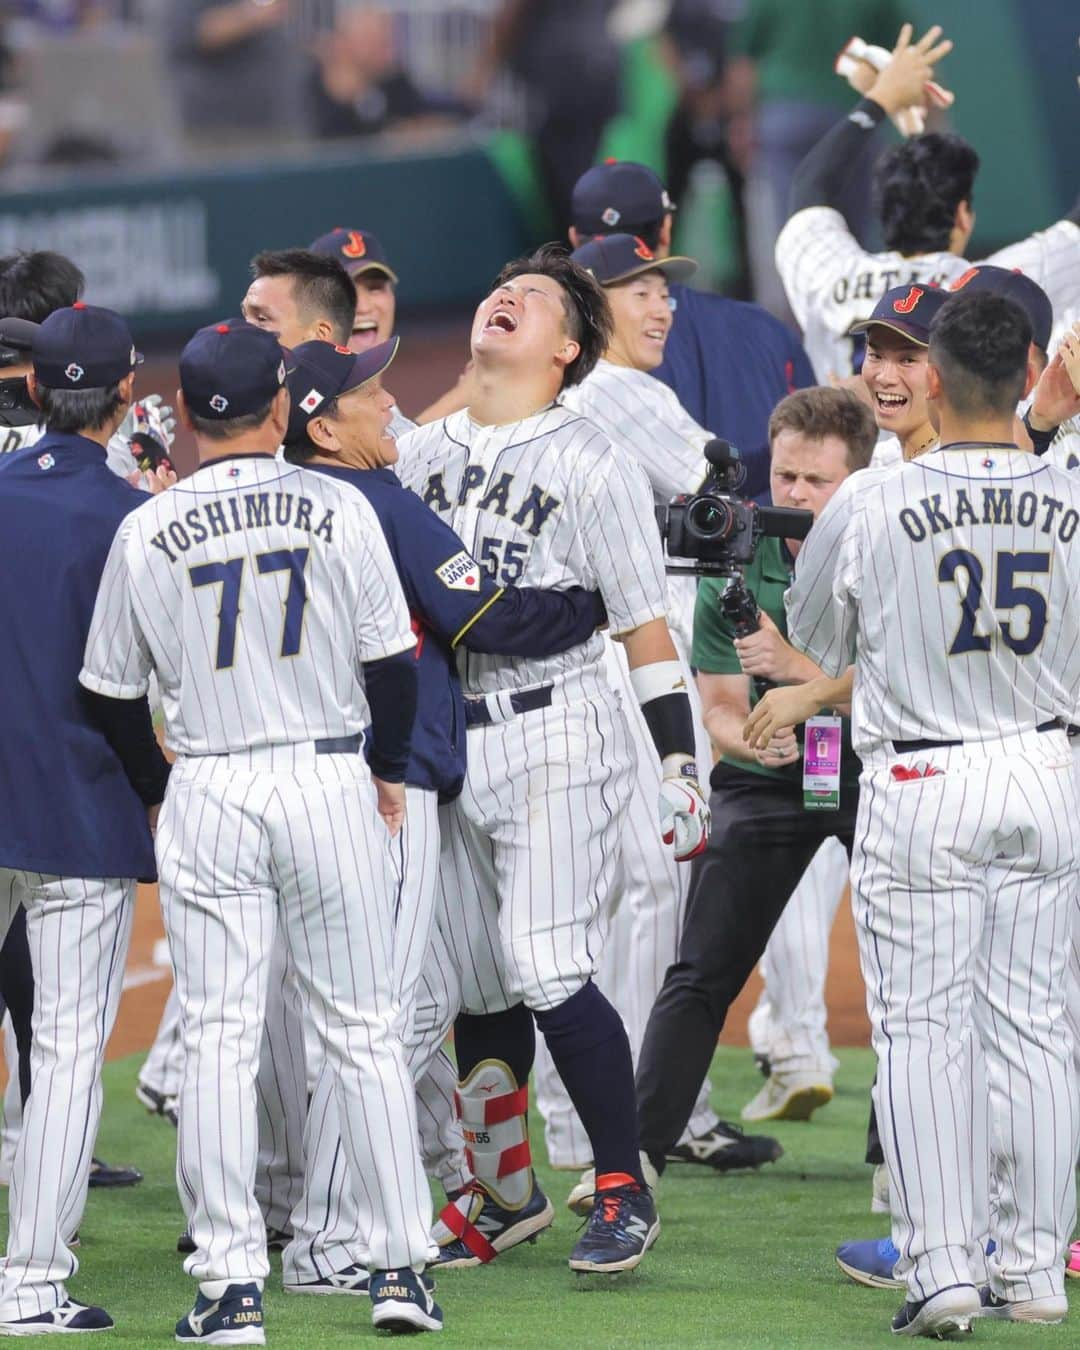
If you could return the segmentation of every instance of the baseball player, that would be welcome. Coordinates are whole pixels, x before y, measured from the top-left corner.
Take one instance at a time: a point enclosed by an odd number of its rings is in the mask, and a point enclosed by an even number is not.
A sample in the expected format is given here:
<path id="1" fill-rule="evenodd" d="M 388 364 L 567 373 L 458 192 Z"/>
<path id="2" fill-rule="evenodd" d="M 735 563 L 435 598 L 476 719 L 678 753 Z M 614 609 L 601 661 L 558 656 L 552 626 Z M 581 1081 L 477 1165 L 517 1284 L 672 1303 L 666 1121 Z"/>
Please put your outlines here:
<path id="1" fill-rule="evenodd" d="M 959 136 L 934 133 L 915 136 L 885 152 L 875 166 L 875 196 L 879 201 L 886 252 L 867 253 L 852 235 L 837 206 L 839 195 L 862 160 L 863 151 L 883 120 L 901 109 L 925 103 L 924 87 L 936 64 L 953 44 L 938 41 L 941 30 L 936 26 L 914 44 L 910 25 L 904 25 L 891 59 L 849 116 L 836 124 L 799 166 L 792 185 L 792 213 L 776 243 L 776 261 L 792 310 L 803 330 L 808 354 L 821 381 L 858 370 L 861 354 L 860 343 L 849 334 L 853 323 L 867 317 L 882 292 L 901 284 L 944 284 L 962 275 L 970 266 L 963 256 L 976 223 L 971 201 L 979 160 L 973 148 Z M 1080 201 L 1066 218 L 987 259 L 1008 269 L 1019 268 L 1044 288 L 1059 312 L 1080 303 Z"/>
<path id="2" fill-rule="evenodd" d="M 952 297 L 932 324 L 927 382 L 941 447 L 835 504 L 823 540 L 842 536 L 839 557 L 810 545 L 801 557 L 789 603 L 792 638 L 832 677 L 855 661 L 853 724 L 864 769 L 853 875 L 857 929 L 879 1070 L 875 1089 L 892 1194 L 893 1236 L 908 1297 L 892 1324 L 898 1334 L 944 1335 L 968 1328 L 974 1315 L 1024 1321 L 1060 1321 L 1065 1315 L 1062 1254 L 1074 1221 L 1077 1120 L 1071 1034 L 1064 1016 L 1068 935 L 1078 898 L 1075 833 L 1059 824 L 1077 818 L 1077 783 L 1063 724 L 1077 723 L 1080 682 L 1080 576 L 1074 541 L 1080 516 L 1077 479 L 1019 452 L 1011 439 L 1015 405 L 1030 386 L 1030 323 L 1020 307 L 1000 296 L 974 291 Z M 991 1228 L 986 1157 L 992 1155 L 998 1213 Z M 988 1228 L 997 1244 L 988 1259 L 981 1241 Z"/>
<path id="3" fill-rule="evenodd" d="M 295 368 L 289 377 L 292 406 L 285 444 L 286 458 L 354 487 L 367 498 L 381 521 L 419 634 L 417 719 L 406 776 L 407 822 L 393 841 L 395 871 L 400 880 L 395 909 L 393 990 L 407 1065 L 418 1078 L 425 1070 L 433 1048 L 411 1025 L 418 982 L 451 977 L 444 953 L 430 954 L 439 846 L 437 805 L 459 794 L 465 770 L 464 704 L 454 659 L 455 650 L 541 657 L 557 655 L 586 641 L 605 617 L 597 594 L 576 588 L 559 592 L 499 586 L 471 560 L 453 530 L 411 492 L 403 490 L 392 469 L 398 454 L 389 428 L 394 402 L 380 381 L 397 348 L 397 339 L 355 356 L 322 343 L 308 343 L 294 349 Z M 342 1184 L 338 1115 L 323 1072 L 312 1095 L 307 1149 L 314 1154 L 303 1204 L 293 1215 L 294 1240 L 282 1259 L 285 1287 L 291 1293 L 358 1293 L 366 1287 L 367 1272 L 355 1246 L 363 1231 L 353 1197 Z M 458 1009 L 458 993 L 446 991 L 446 1024 Z"/>
<path id="4" fill-rule="evenodd" d="M 116 744 L 116 724 L 80 699 L 77 679 L 96 589 L 114 531 L 122 519 L 147 499 L 107 469 L 105 448 L 133 402 L 135 353 L 129 330 L 119 315 L 80 303 L 49 314 L 34 334 L 29 388 L 47 428 L 33 449 L 0 460 L 0 533 L 9 575 L 20 579 L 0 592 L 6 646 L 0 795 L 0 931 L 5 933 L 18 905 L 25 906 L 35 989 L 33 1079 L 13 1165 L 6 1258 L 0 1277 L 0 1335 L 31 1335 L 106 1330 L 113 1324 L 105 1310 L 73 1301 L 65 1286 L 79 1265 L 64 1243 L 77 1229 L 85 1201 L 101 1104 L 100 1069 L 120 998 L 137 878 L 154 879 L 154 858 L 147 816 L 161 800 L 166 769 L 153 735 L 145 697 L 130 704 L 130 720 L 148 743 L 130 784 Z"/>
<path id="5" fill-rule="evenodd" d="M 768 483 L 768 419 L 777 402 L 795 389 L 816 383 L 807 355 L 790 329 L 758 305 L 745 303 L 673 282 L 669 289 L 674 319 L 661 362 L 653 373 L 673 390 L 685 414 L 714 435 L 737 445 L 747 466 L 746 495 L 767 501 Z M 575 248 L 594 237 L 619 233 L 639 237 L 658 258 L 670 254 L 675 207 L 659 177 L 644 165 L 625 160 L 597 165 L 581 176 L 574 188 L 570 240 Z"/>
<path id="6" fill-rule="evenodd" d="M 588 1135 L 596 1170 L 596 1203 L 571 1257 L 571 1269 L 616 1271 L 635 1267 L 659 1234 L 659 1220 L 639 1162 L 629 1043 L 617 1013 L 593 983 L 602 917 L 614 876 L 634 767 L 630 731 L 600 668 L 602 644 L 597 638 L 557 658 L 537 661 L 468 655 L 461 666 L 469 730 L 468 768 L 462 795 L 443 811 L 438 913 L 461 984 L 465 1014 L 455 1024 L 461 1112 L 481 1193 L 448 1216 L 463 1243 L 492 1217 L 505 1228 L 536 1194 L 527 1145 L 525 1086 L 531 1064 L 531 1010 Z M 585 378 L 607 345 L 611 319 L 601 288 L 555 246 L 506 267 L 475 315 L 471 340 L 478 394 L 468 410 L 410 433 L 401 448 L 403 475 L 425 501 L 449 520 L 480 564 L 501 581 L 597 584 L 613 631 L 625 643 L 634 686 L 662 760 L 661 819 L 678 857 L 692 855 L 704 842 L 708 821 L 693 765 L 694 720 L 667 627 L 663 567 L 647 479 L 592 424 L 556 402 L 561 391 Z"/>
<path id="7" fill-rule="evenodd" d="M 373 233 L 364 230 L 336 227 L 310 244 L 310 252 L 338 259 L 355 286 L 355 311 L 348 343 L 350 350 L 360 353 L 391 339 L 395 328 L 397 274 L 393 271 L 381 242 Z"/>
<path id="8" fill-rule="evenodd" d="M 428 1253 L 430 1204 L 418 1157 L 413 1096 L 396 1038 L 390 974 L 391 888 L 385 838 L 403 823 L 405 768 L 415 707 L 415 644 L 408 613 L 377 519 L 355 491 L 275 460 L 289 416 L 284 352 L 274 337 L 237 319 L 199 331 L 180 355 L 180 412 L 195 434 L 201 466 L 191 478 L 150 502 L 117 533 L 101 584 L 80 680 L 115 703 L 141 696 L 153 669 L 161 686 L 169 745 L 178 753 L 158 830 L 161 896 L 183 1019 L 185 1060 L 178 1136 L 178 1180 L 196 1250 L 184 1264 L 199 1285 L 195 1307 L 176 1326 L 181 1342 L 264 1344 L 260 1288 L 268 1272 L 264 1223 L 251 1189 L 256 1150 L 254 1084 L 272 943 L 279 926 L 334 1080 L 349 1172 L 369 1200 L 372 1319 L 394 1330 L 438 1330 L 443 1319 L 420 1275 Z M 360 752 L 371 723 L 371 772 Z"/>
<path id="9" fill-rule="evenodd" d="M 697 268 L 690 258 L 657 257 L 639 237 L 615 233 L 589 241 L 571 255 L 602 284 L 614 317 L 611 343 L 590 374 L 563 395 L 562 403 L 592 420 L 622 452 L 629 452 L 646 473 L 656 500 L 665 504 L 680 493 L 699 490 L 709 468 L 702 451 L 712 437 L 684 411 L 673 392 L 649 373 L 659 364 L 672 323 L 669 282 L 686 280 Z M 622 1015 L 635 1059 L 665 969 L 675 958 L 688 870 L 678 866 L 651 825 L 660 776 L 645 720 L 637 714 L 626 661 L 618 643 L 606 646 L 608 674 L 622 696 L 634 738 L 638 770 L 630 810 L 632 826 L 623 835 L 621 876 L 610 900 L 613 910 L 597 981 Z M 705 1162 L 719 1170 L 760 1165 L 781 1155 L 776 1140 L 746 1136 L 717 1118 L 709 1104 L 710 1084 L 705 1079 L 685 1137 L 672 1151 L 683 1160 Z M 544 1117 L 549 1160 L 560 1166 L 588 1162 L 587 1140 L 546 1051 L 539 1047 L 536 1074 L 537 1103 Z M 709 762 L 710 754 L 689 665 L 695 584 L 692 578 L 669 578 L 669 623 L 694 709 L 697 762 Z M 571 1193 L 570 1208 L 588 1214 L 593 1193 L 591 1168 Z"/>

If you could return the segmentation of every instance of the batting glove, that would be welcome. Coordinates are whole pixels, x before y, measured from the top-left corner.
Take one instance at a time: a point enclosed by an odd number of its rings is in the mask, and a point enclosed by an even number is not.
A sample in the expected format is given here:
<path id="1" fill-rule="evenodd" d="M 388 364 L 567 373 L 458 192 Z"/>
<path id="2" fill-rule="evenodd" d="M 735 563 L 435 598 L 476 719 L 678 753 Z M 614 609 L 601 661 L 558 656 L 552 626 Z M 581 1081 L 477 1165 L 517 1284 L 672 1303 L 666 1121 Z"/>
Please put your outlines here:
<path id="1" fill-rule="evenodd" d="M 707 842 L 711 821 L 711 815 L 707 799 L 697 779 L 697 770 L 694 761 L 670 755 L 662 764 L 663 775 L 659 797 L 659 810 L 663 842 L 674 845 L 674 855 L 677 862 L 688 861 L 703 851 Z"/>
<path id="2" fill-rule="evenodd" d="M 176 421 L 173 408 L 164 402 L 160 394 L 152 394 L 133 403 L 118 430 L 118 436 L 130 443 L 138 437 L 147 437 L 157 442 L 163 451 L 168 451 L 175 439 Z"/>

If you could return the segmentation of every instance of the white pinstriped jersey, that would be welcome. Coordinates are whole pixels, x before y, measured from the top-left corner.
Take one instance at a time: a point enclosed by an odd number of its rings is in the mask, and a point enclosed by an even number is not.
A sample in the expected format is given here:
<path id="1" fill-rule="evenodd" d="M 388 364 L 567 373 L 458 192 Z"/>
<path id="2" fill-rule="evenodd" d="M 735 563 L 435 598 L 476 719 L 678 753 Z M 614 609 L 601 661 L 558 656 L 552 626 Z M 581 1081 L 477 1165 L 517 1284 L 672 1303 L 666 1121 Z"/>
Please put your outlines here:
<path id="1" fill-rule="evenodd" d="M 645 372 L 600 360 L 585 381 L 563 393 L 560 402 L 596 422 L 617 448 L 630 450 L 648 477 L 657 502 L 666 504 L 675 494 L 695 492 L 702 484 L 709 467 L 703 456 L 704 446 L 713 439 L 712 434 L 697 423 L 683 407 L 673 390 Z"/>
<path id="2" fill-rule="evenodd" d="M 552 588 L 579 585 L 602 592 L 612 633 L 626 632 L 667 614 L 664 567 L 649 481 L 631 457 L 618 453 L 597 425 L 557 403 L 530 417 L 505 426 L 479 426 L 465 410 L 420 428 L 403 439 L 400 469 L 403 481 L 446 519 L 464 541 L 468 552 L 500 582 Z M 466 693 L 476 694 L 523 688 L 583 676 L 591 689 L 603 689 L 602 638 L 597 636 L 557 657 L 537 659 L 461 654 L 461 673 Z"/>
<path id="3" fill-rule="evenodd" d="M 789 635 L 827 674 L 838 675 L 854 660 L 853 741 L 861 756 L 887 741 L 921 739 L 979 741 L 1033 728 L 1057 717 L 1075 724 L 1080 716 L 1080 480 L 1028 454 L 995 447 L 933 451 L 905 465 L 856 473 L 834 495 L 800 551 L 788 604 Z"/>
<path id="4" fill-rule="evenodd" d="M 211 754 L 355 734 L 369 721 L 361 665 L 414 647 L 406 601 L 377 518 L 363 495 L 331 478 L 266 457 L 237 456 L 208 465 L 127 516 L 114 540 L 99 589 L 80 680 L 88 688 L 118 699 L 144 695 L 151 667 L 159 677 L 169 747 L 182 754 Z"/>
<path id="5" fill-rule="evenodd" d="M 675 495 L 696 492 L 710 468 L 702 452 L 713 436 L 690 416 L 671 389 L 647 373 L 601 360 L 586 379 L 563 394 L 560 401 L 595 422 L 618 450 L 630 450 L 648 478 L 657 504 L 667 504 Z M 669 619 L 688 649 L 692 640 L 693 612 L 697 588 L 696 578 L 687 576 L 668 577 Z"/>
<path id="6" fill-rule="evenodd" d="M 879 298 L 891 287 L 913 283 L 948 285 L 970 268 L 971 262 L 945 251 L 905 257 L 895 252 L 872 253 L 864 250 L 851 233 L 841 213 L 827 206 L 812 206 L 796 212 L 785 224 L 776 243 L 776 263 L 793 313 L 804 332 L 804 345 L 819 380 L 827 383 L 829 376 L 851 374 L 856 340 L 846 336 L 852 324 L 869 316 Z M 993 254 L 981 261 L 1024 272 L 1044 288 L 1057 312 L 1080 303 L 1080 227 L 1069 221 L 1063 221 Z"/>

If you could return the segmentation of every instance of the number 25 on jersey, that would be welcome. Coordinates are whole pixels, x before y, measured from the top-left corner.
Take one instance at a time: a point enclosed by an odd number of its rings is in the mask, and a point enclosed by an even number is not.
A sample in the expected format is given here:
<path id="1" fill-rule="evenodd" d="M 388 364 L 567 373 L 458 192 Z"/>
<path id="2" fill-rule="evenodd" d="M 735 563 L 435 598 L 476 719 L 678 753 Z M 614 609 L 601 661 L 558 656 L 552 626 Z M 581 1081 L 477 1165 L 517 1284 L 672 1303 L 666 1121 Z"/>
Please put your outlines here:
<path id="1" fill-rule="evenodd" d="M 995 559 L 994 574 L 988 583 L 992 588 L 992 603 L 994 611 L 1026 611 L 1027 621 L 1018 623 L 1014 617 L 999 618 L 994 633 L 979 633 L 978 625 L 984 597 L 985 568 L 978 556 L 969 550 L 953 549 L 940 560 L 938 578 L 940 584 L 954 583 L 959 589 L 961 572 L 966 579 L 961 596 L 961 619 L 949 650 L 949 656 L 990 651 L 997 635 L 1018 656 L 1030 655 L 1044 638 L 1048 615 L 1047 597 L 1036 586 L 1017 584 L 1017 577 L 1047 575 L 1050 570 L 1050 555 L 1046 551 L 998 552 Z"/>

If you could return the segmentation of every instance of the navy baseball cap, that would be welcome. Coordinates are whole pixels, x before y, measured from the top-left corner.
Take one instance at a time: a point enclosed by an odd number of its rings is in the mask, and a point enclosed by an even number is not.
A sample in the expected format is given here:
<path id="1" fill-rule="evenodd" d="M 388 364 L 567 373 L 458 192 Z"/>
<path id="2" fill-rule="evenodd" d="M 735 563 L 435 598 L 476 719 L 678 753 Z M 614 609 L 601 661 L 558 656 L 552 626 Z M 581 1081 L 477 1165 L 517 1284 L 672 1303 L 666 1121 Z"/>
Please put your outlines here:
<path id="1" fill-rule="evenodd" d="M 983 290 L 1012 300 L 1024 310 L 1032 327 L 1032 341 L 1045 352 L 1048 348 L 1053 326 L 1053 314 L 1052 303 L 1044 290 L 1033 280 L 1020 271 L 1007 269 L 990 264 L 980 264 L 973 267 L 949 284 L 949 292 L 954 293 L 963 290 Z"/>
<path id="2" fill-rule="evenodd" d="M 336 258 L 352 276 L 373 270 L 383 273 L 394 283 L 398 282 L 397 274 L 390 267 L 385 250 L 377 237 L 368 231 L 338 227 L 316 239 L 310 246 L 310 252 Z"/>
<path id="3" fill-rule="evenodd" d="M 275 335 L 237 317 L 198 330 L 183 349 L 179 359 L 180 385 L 189 410 L 197 416 L 211 420 L 228 420 L 257 412 L 267 406 L 285 382 L 291 361 Z"/>
<path id="4" fill-rule="evenodd" d="M 400 338 L 395 337 L 361 353 L 320 341 L 311 341 L 300 344 L 292 350 L 293 364 L 288 379 L 291 400 L 290 415 L 286 441 L 295 441 L 306 436 L 308 422 L 336 398 L 363 385 L 383 372 L 397 355 Z"/>
<path id="5" fill-rule="evenodd" d="M 661 271 L 670 281 L 683 282 L 697 271 L 698 264 L 690 258 L 679 256 L 660 258 L 639 238 L 628 234 L 617 233 L 597 237 L 582 245 L 571 254 L 572 260 L 592 274 L 603 286 L 615 284 L 649 271 Z"/>
<path id="6" fill-rule="evenodd" d="M 31 349 L 33 368 L 37 380 L 47 388 L 58 390 L 105 389 L 125 378 L 143 359 L 134 346 L 129 327 L 123 318 L 111 310 L 77 301 L 73 306 L 56 310 L 39 325 L 33 335 Z"/>
<path id="7" fill-rule="evenodd" d="M 32 351 L 34 339 L 40 326 L 37 322 L 14 317 L 0 318 L 0 345 L 15 352 L 28 353 Z"/>
<path id="8" fill-rule="evenodd" d="M 645 165 L 629 161 L 609 160 L 588 170 L 578 179 L 573 189 L 571 207 L 571 222 L 580 233 L 592 235 L 609 234 L 617 230 L 650 225 L 676 209 L 659 177 Z"/>
<path id="9" fill-rule="evenodd" d="M 939 288 L 927 285 L 912 284 L 891 288 L 882 295 L 868 318 L 852 325 L 848 330 L 849 334 L 863 333 L 875 326 L 887 327 L 921 347 L 929 347 L 931 323 L 948 298 L 948 293 Z"/>

